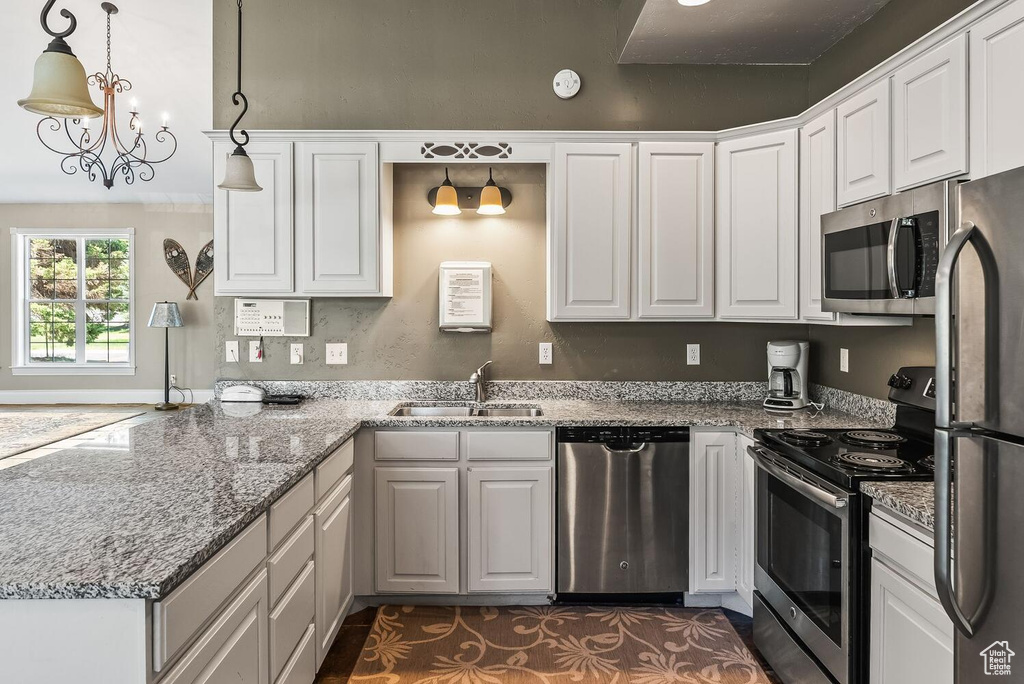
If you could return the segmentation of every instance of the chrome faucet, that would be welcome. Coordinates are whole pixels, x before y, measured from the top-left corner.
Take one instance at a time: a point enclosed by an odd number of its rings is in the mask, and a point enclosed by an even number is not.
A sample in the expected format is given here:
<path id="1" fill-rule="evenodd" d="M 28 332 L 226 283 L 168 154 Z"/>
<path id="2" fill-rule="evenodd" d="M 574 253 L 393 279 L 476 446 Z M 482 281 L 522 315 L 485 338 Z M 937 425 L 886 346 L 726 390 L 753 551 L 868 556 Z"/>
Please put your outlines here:
<path id="1" fill-rule="evenodd" d="M 476 400 L 478 403 L 482 403 L 486 401 L 486 392 L 485 385 L 486 381 L 485 376 L 485 369 L 493 362 L 489 360 L 476 370 L 470 377 L 469 382 L 475 386 Z"/>

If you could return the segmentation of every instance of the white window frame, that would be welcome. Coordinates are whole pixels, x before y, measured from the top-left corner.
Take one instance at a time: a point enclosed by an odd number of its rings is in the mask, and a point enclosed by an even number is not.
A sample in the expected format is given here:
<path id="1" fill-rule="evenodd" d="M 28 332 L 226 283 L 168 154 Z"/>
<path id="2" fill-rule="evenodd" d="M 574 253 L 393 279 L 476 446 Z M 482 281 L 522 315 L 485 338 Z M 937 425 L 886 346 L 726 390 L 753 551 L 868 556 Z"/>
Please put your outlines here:
<path id="1" fill-rule="evenodd" d="M 28 375 L 51 376 L 61 375 L 84 376 L 136 375 L 135 354 L 137 344 L 135 320 L 135 263 L 134 259 L 135 231 L 133 227 L 123 228 L 95 229 L 53 228 L 11 228 L 12 280 L 12 360 L 11 369 L 12 375 Z M 28 287 L 28 251 L 30 238 L 104 239 L 127 238 L 129 242 L 129 361 L 125 363 L 86 363 L 84 359 L 75 363 L 32 363 L 29 351 L 30 325 Z M 84 293 L 85 262 L 84 251 L 79 266 L 79 292 Z M 85 322 L 83 302 L 76 308 L 76 321 Z M 83 326 L 79 334 L 85 334 Z"/>

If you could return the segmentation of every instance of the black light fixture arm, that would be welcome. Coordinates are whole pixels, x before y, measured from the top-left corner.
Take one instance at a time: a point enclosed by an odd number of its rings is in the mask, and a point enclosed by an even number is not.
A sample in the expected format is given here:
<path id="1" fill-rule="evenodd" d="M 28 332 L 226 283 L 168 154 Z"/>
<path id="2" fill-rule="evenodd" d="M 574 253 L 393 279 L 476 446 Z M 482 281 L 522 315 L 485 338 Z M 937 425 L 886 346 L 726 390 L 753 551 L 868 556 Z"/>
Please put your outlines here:
<path id="1" fill-rule="evenodd" d="M 237 88 L 232 97 L 232 103 L 236 106 L 242 105 L 242 110 L 232 124 L 230 130 L 230 137 L 237 147 L 241 148 L 248 144 L 250 137 L 246 130 L 242 129 L 238 131 L 242 139 L 236 138 L 236 129 L 247 112 L 249 107 L 247 98 L 242 91 L 241 81 L 242 71 L 242 0 L 237 0 L 238 14 L 238 40 L 237 47 L 238 51 L 237 64 Z"/>
<path id="2" fill-rule="evenodd" d="M 59 14 L 70 22 L 67 28 L 63 31 L 54 31 L 50 26 L 48 22 L 48 14 L 56 3 L 56 0 L 47 0 L 40 14 L 40 22 L 43 30 L 53 38 L 47 48 L 46 52 L 58 52 L 68 54 L 73 54 L 70 48 L 64 39 L 72 34 L 77 29 L 77 18 L 67 9 L 61 9 Z"/>

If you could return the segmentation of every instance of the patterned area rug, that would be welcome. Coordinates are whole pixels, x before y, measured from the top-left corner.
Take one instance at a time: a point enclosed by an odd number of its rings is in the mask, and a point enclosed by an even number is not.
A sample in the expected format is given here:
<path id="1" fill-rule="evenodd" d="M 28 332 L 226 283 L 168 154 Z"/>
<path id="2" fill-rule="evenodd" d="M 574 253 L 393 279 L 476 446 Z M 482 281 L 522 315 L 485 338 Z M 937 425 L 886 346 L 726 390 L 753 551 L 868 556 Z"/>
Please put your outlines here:
<path id="1" fill-rule="evenodd" d="M 768 684 L 770 680 L 720 610 L 652 607 L 637 608 L 540 606 L 536 607 L 479 607 L 381 606 L 350 681 L 395 684 L 465 684 L 591 682 L 630 684 Z"/>
<path id="2" fill-rule="evenodd" d="M 84 412 L 62 411 L 16 411 L 0 410 L 0 458 L 4 458 L 87 432 L 94 429 L 139 415 L 143 412 Z"/>

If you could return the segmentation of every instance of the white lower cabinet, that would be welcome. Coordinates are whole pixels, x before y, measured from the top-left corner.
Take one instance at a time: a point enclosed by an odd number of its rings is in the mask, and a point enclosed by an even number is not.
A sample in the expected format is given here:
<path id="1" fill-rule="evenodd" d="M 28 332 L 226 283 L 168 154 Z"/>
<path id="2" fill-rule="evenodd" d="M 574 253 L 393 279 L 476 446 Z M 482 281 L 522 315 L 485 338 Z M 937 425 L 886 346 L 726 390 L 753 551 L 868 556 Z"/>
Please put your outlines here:
<path id="1" fill-rule="evenodd" d="M 707 432 L 694 430 L 691 434 L 690 495 L 691 520 L 690 545 L 690 593 L 722 593 L 736 591 L 735 517 L 736 505 L 736 434 L 732 432 Z"/>
<path id="2" fill-rule="evenodd" d="M 473 468 L 468 469 L 468 557 L 469 565 L 468 588 L 470 592 L 548 592 L 552 585 L 552 468 Z"/>
<path id="3" fill-rule="evenodd" d="M 754 576 L 754 569 L 756 562 L 756 516 L 755 506 L 756 464 L 746 448 L 754 444 L 753 440 L 741 434 L 737 438 L 737 459 L 740 463 L 739 501 L 738 512 L 736 587 L 737 592 L 751 610 L 753 606 Z"/>
<path id="4" fill-rule="evenodd" d="M 413 593 L 450 594 L 459 592 L 459 539 L 458 469 L 425 467 L 403 468 L 377 467 L 375 472 L 375 550 L 377 591 L 384 593 Z"/>
<path id="5" fill-rule="evenodd" d="M 276 680 L 309 626 L 313 623 L 315 611 L 314 570 L 314 561 L 309 561 L 305 568 L 279 603 L 271 612 L 269 616 L 270 658 L 270 671 L 272 680 Z"/>
<path id="6" fill-rule="evenodd" d="M 314 513 L 315 581 L 316 666 L 321 665 L 336 636 L 353 598 L 351 558 L 351 499 L 352 477 L 348 476 L 332 491 Z"/>

